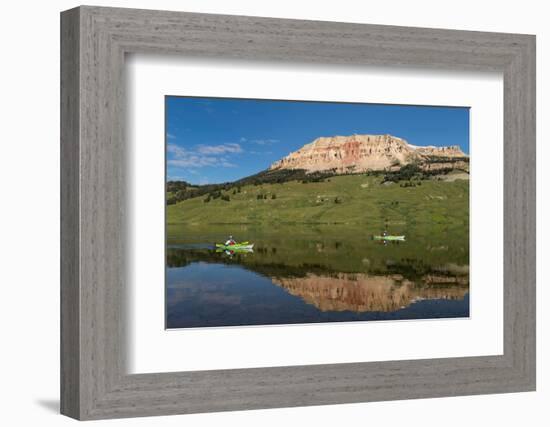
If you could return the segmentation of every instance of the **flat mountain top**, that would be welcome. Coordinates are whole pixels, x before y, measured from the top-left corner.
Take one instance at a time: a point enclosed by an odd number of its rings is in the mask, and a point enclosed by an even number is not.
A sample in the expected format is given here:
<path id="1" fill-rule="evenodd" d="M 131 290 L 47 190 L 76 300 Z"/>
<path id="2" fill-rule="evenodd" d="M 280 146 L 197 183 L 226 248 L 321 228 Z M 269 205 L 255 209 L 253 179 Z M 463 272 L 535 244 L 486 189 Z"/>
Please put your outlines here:
<path id="1" fill-rule="evenodd" d="M 269 170 L 290 169 L 301 169 L 309 172 L 330 171 L 337 173 L 364 172 L 368 171 L 389 170 L 413 163 L 421 163 L 436 159 L 440 162 L 461 160 L 468 161 L 468 156 L 457 146 L 417 146 L 410 144 L 404 139 L 387 134 L 382 135 L 359 135 L 320 137 L 272 164 Z"/>

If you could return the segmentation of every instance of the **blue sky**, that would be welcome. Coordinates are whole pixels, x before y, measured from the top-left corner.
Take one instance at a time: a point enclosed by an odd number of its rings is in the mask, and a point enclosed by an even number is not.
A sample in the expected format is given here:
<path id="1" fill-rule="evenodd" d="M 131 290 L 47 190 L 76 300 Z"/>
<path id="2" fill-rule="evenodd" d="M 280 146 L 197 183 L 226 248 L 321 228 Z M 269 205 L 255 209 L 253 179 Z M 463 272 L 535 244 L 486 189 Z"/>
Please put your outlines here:
<path id="1" fill-rule="evenodd" d="M 221 98 L 203 98 L 166 96 L 167 180 L 184 180 L 193 184 L 229 182 L 256 173 L 269 167 L 271 163 L 296 150 L 320 136 L 363 134 L 389 134 L 406 139 L 410 144 L 422 146 L 427 145 L 442 146 L 459 145 L 465 153 L 469 153 L 469 108 L 417 106 L 320 102 L 281 101 Z"/>

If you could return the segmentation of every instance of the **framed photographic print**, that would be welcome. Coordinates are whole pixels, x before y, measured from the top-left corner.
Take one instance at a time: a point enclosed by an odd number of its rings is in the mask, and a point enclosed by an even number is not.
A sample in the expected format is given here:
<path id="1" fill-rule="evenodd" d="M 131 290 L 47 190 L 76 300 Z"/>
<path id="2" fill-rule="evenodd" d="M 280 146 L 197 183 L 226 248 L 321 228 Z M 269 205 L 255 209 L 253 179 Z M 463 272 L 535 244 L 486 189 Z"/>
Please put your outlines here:
<path id="1" fill-rule="evenodd" d="M 535 390 L 535 40 L 533 36 L 83 6 L 61 13 L 62 59 L 62 264 L 61 391 L 62 413 L 78 419 L 92 419 L 205 412 Z"/>

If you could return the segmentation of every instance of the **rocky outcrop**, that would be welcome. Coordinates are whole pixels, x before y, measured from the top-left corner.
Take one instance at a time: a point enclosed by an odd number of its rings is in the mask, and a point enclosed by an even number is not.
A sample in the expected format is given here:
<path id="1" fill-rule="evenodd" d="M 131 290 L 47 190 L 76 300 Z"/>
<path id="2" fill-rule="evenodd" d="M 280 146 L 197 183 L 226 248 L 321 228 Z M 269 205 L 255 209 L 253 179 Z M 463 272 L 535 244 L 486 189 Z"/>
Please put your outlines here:
<path id="1" fill-rule="evenodd" d="M 437 162 L 422 162 L 420 165 L 423 170 L 430 171 L 437 171 L 447 169 L 457 169 L 469 172 L 469 162 L 462 160 L 457 160 L 450 162 L 442 160 Z"/>
<path id="2" fill-rule="evenodd" d="M 435 159 L 442 162 L 448 161 L 452 166 L 459 159 L 467 160 L 468 156 L 457 146 L 436 147 L 432 146 L 415 146 L 410 144 L 404 139 L 390 135 L 353 135 L 347 136 L 320 137 L 271 165 L 270 170 L 287 169 L 303 169 L 309 172 L 330 171 L 337 173 L 349 173 L 382 170 L 394 168 L 414 162 L 421 162 Z"/>

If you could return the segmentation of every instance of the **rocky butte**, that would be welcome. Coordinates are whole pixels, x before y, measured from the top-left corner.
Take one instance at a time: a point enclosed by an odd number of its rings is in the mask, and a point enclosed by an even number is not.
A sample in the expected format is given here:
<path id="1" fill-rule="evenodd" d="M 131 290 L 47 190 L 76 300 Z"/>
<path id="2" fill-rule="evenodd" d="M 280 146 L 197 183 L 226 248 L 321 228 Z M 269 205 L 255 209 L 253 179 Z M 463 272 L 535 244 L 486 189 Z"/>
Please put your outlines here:
<path id="1" fill-rule="evenodd" d="M 398 169 L 402 166 L 412 163 L 416 163 L 427 169 L 436 169 L 448 167 L 455 167 L 468 170 L 468 156 L 457 146 L 414 146 L 401 138 L 387 134 L 385 135 L 361 135 L 320 137 L 271 165 L 270 170 L 291 169 L 302 169 L 310 172 L 327 171 L 331 170 L 337 173 L 347 173 Z"/>

